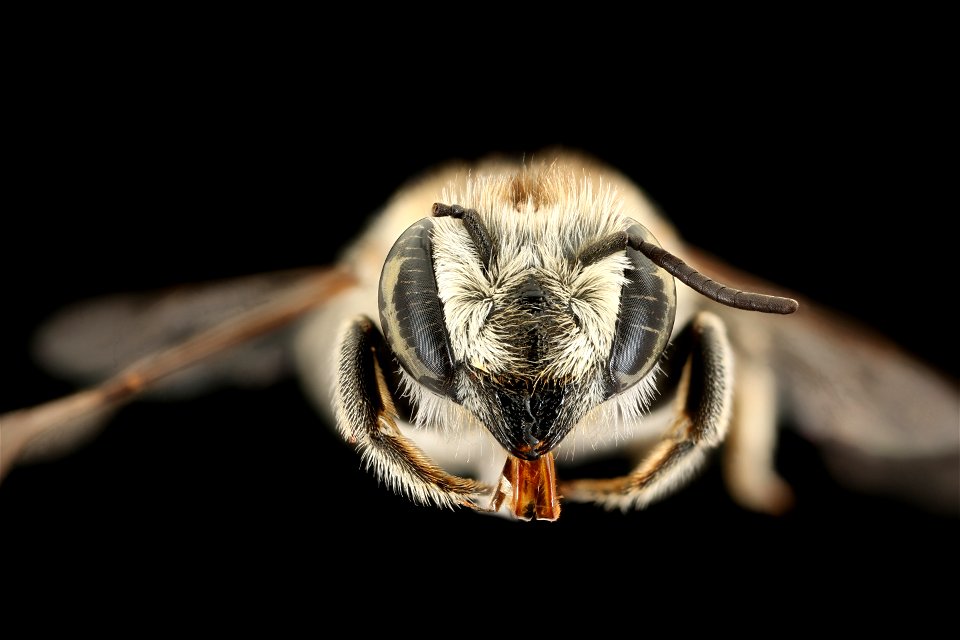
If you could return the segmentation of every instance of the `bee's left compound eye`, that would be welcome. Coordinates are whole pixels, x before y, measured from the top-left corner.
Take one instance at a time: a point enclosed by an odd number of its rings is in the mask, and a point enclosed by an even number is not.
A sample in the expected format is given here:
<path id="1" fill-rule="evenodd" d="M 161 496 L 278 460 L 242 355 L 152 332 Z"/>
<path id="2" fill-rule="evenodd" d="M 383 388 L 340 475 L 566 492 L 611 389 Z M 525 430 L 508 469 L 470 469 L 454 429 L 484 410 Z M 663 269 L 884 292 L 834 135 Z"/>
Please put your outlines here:
<path id="1" fill-rule="evenodd" d="M 431 233 L 434 223 L 431 218 L 424 218 L 407 229 L 394 244 L 385 261 L 379 285 L 379 306 L 382 329 L 387 341 L 404 370 L 419 383 L 442 395 L 448 395 L 453 377 L 454 365 L 433 266 Z"/>
<path id="2" fill-rule="evenodd" d="M 609 368 L 612 384 L 611 395 L 624 391 L 635 384 L 652 371 L 669 342 L 674 323 L 676 310 L 676 291 L 674 278 L 655 264 L 641 252 L 628 245 L 625 249 L 633 267 L 623 273 L 628 282 L 622 287 L 616 332 L 609 362 Z M 630 237 L 659 245 L 651 233 L 642 225 L 635 223 L 627 230 Z"/>

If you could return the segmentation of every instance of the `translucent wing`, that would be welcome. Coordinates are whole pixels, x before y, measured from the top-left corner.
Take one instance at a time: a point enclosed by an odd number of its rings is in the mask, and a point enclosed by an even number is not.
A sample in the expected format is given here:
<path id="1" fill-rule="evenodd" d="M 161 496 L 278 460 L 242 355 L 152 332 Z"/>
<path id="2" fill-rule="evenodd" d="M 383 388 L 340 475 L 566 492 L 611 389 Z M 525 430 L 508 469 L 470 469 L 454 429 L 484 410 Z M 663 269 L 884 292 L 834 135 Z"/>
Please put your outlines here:
<path id="1" fill-rule="evenodd" d="M 225 321 L 266 304 L 311 273 L 307 270 L 291 270 L 181 286 L 155 291 L 108 295 L 80 302 L 58 312 L 40 327 L 35 337 L 34 350 L 37 362 L 53 374 L 78 384 L 87 385 L 102 382 L 140 359 L 180 344 L 201 332 L 219 326 Z M 198 394 L 221 385 L 260 386 L 272 383 L 289 369 L 289 355 L 286 345 L 288 331 L 276 331 L 214 355 L 178 374 L 159 381 L 149 393 L 156 398 L 173 399 Z"/>
<path id="2" fill-rule="evenodd" d="M 835 479 L 853 489 L 898 497 L 941 512 L 960 513 L 960 392 L 957 381 L 931 367 L 869 327 L 820 306 L 798 295 L 800 310 L 788 319 L 722 310 L 738 348 L 738 357 L 751 358 L 774 369 L 781 420 L 816 445 Z M 764 288 L 762 284 L 698 252 L 695 261 L 710 273 L 741 284 Z"/>
<path id="3" fill-rule="evenodd" d="M 807 303 L 807 311 L 791 326 L 772 326 L 771 361 L 777 373 L 783 408 L 790 421 L 819 446 L 833 474 L 855 488 L 890 494 L 936 509 L 957 512 L 960 508 L 960 396 L 957 384 L 863 326 Z"/>
<path id="4" fill-rule="evenodd" d="M 262 275 L 150 293 L 109 296 L 88 301 L 59 313 L 38 332 L 37 347 L 39 360 L 53 371 L 81 383 L 97 385 L 51 402 L 0 416 L 0 478 L 16 461 L 34 454 L 59 455 L 84 440 L 117 408 L 146 392 L 171 397 L 204 391 L 224 384 L 264 385 L 290 371 L 290 329 L 296 320 L 350 284 L 352 279 L 335 269 L 308 269 Z"/>

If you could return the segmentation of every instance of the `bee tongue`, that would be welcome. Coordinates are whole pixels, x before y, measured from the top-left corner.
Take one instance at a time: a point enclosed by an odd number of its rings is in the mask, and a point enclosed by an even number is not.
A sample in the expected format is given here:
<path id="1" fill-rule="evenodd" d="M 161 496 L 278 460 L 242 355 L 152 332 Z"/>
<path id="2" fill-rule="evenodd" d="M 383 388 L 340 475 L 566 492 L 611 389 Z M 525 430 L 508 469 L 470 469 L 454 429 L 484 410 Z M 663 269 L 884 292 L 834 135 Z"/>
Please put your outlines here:
<path id="1" fill-rule="evenodd" d="M 553 521 L 560 516 L 560 504 L 557 489 L 553 452 L 548 453 L 534 460 L 524 460 L 508 454 L 502 473 L 503 477 L 509 485 L 509 494 L 500 496 L 501 501 L 505 498 L 516 517 L 523 520 L 531 520 L 535 519 Z"/>

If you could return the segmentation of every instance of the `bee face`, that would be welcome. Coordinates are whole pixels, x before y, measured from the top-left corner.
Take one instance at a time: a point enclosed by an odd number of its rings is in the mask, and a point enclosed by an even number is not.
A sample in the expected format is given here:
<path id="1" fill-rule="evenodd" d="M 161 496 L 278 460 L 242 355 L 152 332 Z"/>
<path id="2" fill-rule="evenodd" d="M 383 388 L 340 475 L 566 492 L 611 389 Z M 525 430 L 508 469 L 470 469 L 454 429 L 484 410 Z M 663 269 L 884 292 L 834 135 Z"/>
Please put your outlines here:
<path id="1" fill-rule="evenodd" d="M 500 189 L 517 189 L 514 182 L 451 195 L 464 203 L 456 211 L 470 213 L 465 218 L 439 217 L 420 219 L 402 234 L 386 259 L 380 282 L 380 315 L 386 340 L 406 374 L 417 383 L 465 408 L 515 457 L 532 460 L 552 451 L 591 409 L 651 377 L 669 339 L 677 306 L 673 279 L 638 252 L 623 246 L 604 249 L 604 244 L 630 230 L 652 240 L 652 236 L 636 222 L 620 214 L 610 193 L 564 187 L 553 194 L 544 189 L 525 199 L 489 197 Z"/>

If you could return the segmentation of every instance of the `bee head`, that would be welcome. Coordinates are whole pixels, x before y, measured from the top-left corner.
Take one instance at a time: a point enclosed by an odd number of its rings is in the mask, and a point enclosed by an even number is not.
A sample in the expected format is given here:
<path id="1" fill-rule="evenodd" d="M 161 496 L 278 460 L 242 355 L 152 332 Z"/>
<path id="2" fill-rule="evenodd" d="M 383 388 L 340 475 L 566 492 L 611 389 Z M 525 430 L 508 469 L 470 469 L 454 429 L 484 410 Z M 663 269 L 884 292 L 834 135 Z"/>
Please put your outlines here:
<path id="1" fill-rule="evenodd" d="M 611 200 L 599 197 L 592 212 L 581 211 L 582 201 L 522 211 L 435 205 L 434 216 L 418 221 L 402 234 L 387 257 L 380 281 L 380 316 L 385 337 L 406 375 L 431 392 L 455 402 L 474 415 L 509 453 L 521 459 L 535 459 L 553 450 L 590 411 L 608 399 L 639 386 L 652 388 L 656 365 L 669 341 L 677 308 L 674 278 L 624 241 L 628 230 L 655 244 L 646 228 L 620 214 Z M 649 394 L 637 393 L 636 403 Z"/>

